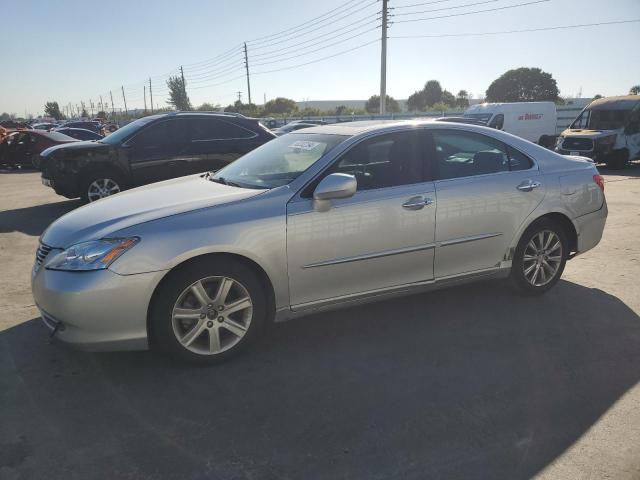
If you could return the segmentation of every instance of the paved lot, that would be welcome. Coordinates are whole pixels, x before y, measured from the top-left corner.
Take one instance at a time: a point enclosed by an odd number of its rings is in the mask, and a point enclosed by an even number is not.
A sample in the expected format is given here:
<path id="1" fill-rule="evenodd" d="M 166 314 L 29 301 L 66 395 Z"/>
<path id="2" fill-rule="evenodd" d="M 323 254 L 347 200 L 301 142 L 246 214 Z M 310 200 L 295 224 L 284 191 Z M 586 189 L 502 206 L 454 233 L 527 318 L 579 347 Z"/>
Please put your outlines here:
<path id="1" fill-rule="evenodd" d="M 254 349 L 234 361 L 215 368 L 187 368 L 171 364 L 148 352 L 95 354 L 78 353 L 48 341 L 30 295 L 29 276 L 38 236 L 51 221 L 79 204 L 56 196 L 32 173 L 0 173 L 0 479 L 8 479 L 316 479 L 457 478 L 640 479 L 640 164 L 619 174 L 606 175 L 610 216 L 601 245 L 569 263 L 562 282 L 544 297 L 533 299 L 514 295 L 500 282 L 472 285 L 303 319 L 274 326 Z"/>

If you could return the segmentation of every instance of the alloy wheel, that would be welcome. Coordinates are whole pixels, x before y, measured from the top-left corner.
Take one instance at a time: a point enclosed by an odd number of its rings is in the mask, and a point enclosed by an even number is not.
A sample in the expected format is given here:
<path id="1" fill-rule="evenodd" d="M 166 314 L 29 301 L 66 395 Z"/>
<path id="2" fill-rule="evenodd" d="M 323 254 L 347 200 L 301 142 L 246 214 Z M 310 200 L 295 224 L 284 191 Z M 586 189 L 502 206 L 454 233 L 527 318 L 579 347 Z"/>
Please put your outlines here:
<path id="1" fill-rule="evenodd" d="M 545 285 L 555 278 L 562 264 L 563 254 L 562 242 L 556 233 L 550 230 L 542 230 L 534 235 L 528 243 L 525 249 L 523 259 L 523 271 L 525 279 L 533 286 L 538 287 Z"/>
<path id="2" fill-rule="evenodd" d="M 104 178 L 100 179 L 97 179 L 90 183 L 87 193 L 88 200 L 91 202 L 101 199 L 120 192 L 120 187 L 117 182 L 112 179 L 108 178 Z"/>
<path id="3" fill-rule="evenodd" d="M 202 355 L 216 355 L 233 347 L 247 334 L 253 315 L 253 303 L 246 287 L 233 278 L 222 276 L 204 278 L 193 283 L 182 292 L 175 303 L 172 313 L 172 325 L 174 334 L 181 345 L 191 352 Z"/>

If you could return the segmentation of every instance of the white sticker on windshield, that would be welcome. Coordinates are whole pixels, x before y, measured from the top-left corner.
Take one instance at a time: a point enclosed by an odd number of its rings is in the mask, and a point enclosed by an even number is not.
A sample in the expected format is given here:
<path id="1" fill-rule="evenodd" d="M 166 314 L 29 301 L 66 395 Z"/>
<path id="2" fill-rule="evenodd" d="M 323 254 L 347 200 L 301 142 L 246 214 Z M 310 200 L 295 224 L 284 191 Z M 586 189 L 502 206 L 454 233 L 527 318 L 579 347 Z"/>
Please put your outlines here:
<path id="1" fill-rule="evenodd" d="M 303 141 L 299 140 L 290 145 L 289 144 L 289 148 L 301 150 L 311 150 L 321 144 L 319 142 L 309 141 Z"/>

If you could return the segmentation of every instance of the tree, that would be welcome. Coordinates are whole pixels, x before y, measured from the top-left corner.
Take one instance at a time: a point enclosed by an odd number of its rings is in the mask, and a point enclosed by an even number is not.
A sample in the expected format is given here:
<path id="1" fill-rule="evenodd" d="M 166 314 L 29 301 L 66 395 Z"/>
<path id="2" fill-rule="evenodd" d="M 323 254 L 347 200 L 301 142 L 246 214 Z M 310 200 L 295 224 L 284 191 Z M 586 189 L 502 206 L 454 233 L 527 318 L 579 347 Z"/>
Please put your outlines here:
<path id="1" fill-rule="evenodd" d="M 460 108 L 467 108 L 469 105 L 469 95 L 467 91 L 465 90 L 460 90 L 457 95 L 456 98 L 456 106 Z"/>
<path id="2" fill-rule="evenodd" d="M 631 87 L 629 91 L 629 94 L 632 95 L 640 95 L 640 85 L 636 85 L 632 87 Z"/>
<path id="3" fill-rule="evenodd" d="M 449 105 L 443 102 L 438 102 L 429 107 L 430 110 L 439 112 L 443 112 L 448 110 L 449 109 Z"/>
<path id="4" fill-rule="evenodd" d="M 52 117 L 57 120 L 60 120 L 64 118 L 64 116 L 61 112 L 58 103 L 55 101 L 51 102 L 46 102 L 44 107 L 44 111 L 46 115 Z"/>
<path id="5" fill-rule="evenodd" d="M 425 85 L 423 92 L 425 104 L 428 108 L 439 102 L 443 101 L 443 90 L 438 80 L 429 80 Z"/>
<path id="6" fill-rule="evenodd" d="M 348 107 L 344 105 L 340 105 L 336 107 L 334 114 L 338 116 L 344 115 L 348 113 Z"/>
<path id="7" fill-rule="evenodd" d="M 182 111 L 188 111 L 193 109 L 186 93 L 186 85 L 180 76 L 172 76 L 166 82 L 169 89 L 169 99 L 166 103 L 172 106 L 177 110 Z"/>
<path id="8" fill-rule="evenodd" d="M 365 103 L 365 110 L 369 113 L 378 113 L 380 110 L 380 95 L 372 95 Z M 400 112 L 400 107 L 397 101 L 392 97 L 386 94 L 386 110 L 391 112 L 396 113 Z"/>
<path id="9" fill-rule="evenodd" d="M 517 102 L 540 101 L 556 101 L 559 96 L 559 92 L 556 81 L 549 73 L 545 72 L 538 68 L 529 68 L 523 67 L 517 69 L 509 70 L 497 79 L 493 81 L 486 92 L 486 100 L 490 102 Z"/>
<path id="10" fill-rule="evenodd" d="M 86 108 L 83 108 L 81 113 L 81 117 L 84 118 L 88 118 L 89 116 L 88 112 L 87 112 Z"/>
<path id="11" fill-rule="evenodd" d="M 197 111 L 216 111 L 220 109 L 220 105 L 217 104 L 215 105 L 205 102 L 196 108 Z"/>
<path id="12" fill-rule="evenodd" d="M 592 100 L 596 100 L 604 97 L 600 94 L 596 94 L 593 98 Z"/>
<path id="13" fill-rule="evenodd" d="M 407 100 L 407 109 L 410 111 L 424 111 L 426 108 L 426 102 L 424 96 L 424 90 L 420 90 L 422 91 L 417 91 L 410 95 Z"/>
<path id="14" fill-rule="evenodd" d="M 10 114 L 6 112 L 2 112 L 2 114 L 0 114 L 0 121 L 5 121 L 11 119 L 11 115 Z"/>
<path id="15" fill-rule="evenodd" d="M 264 111 L 266 115 L 273 114 L 289 114 L 293 112 L 297 111 L 297 106 L 294 100 L 282 97 L 278 97 L 267 102 L 264 106 Z"/>
<path id="16" fill-rule="evenodd" d="M 303 116 L 304 117 L 321 116 L 321 112 L 319 108 L 313 107 L 305 107 L 305 108 L 299 111 L 299 115 Z"/>
<path id="17" fill-rule="evenodd" d="M 107 115 L 105 111 L 99 111 L 96 116 L 98 118 L 103 120 L 107 118 Z"/>
<path id="18" fill-rule="evenodd" d="M 456 104 L 456 99 L 453 94 L 445 89 L 442 94 L 442 102 L 449 106 L 451 108 L 455 108 Z"/>

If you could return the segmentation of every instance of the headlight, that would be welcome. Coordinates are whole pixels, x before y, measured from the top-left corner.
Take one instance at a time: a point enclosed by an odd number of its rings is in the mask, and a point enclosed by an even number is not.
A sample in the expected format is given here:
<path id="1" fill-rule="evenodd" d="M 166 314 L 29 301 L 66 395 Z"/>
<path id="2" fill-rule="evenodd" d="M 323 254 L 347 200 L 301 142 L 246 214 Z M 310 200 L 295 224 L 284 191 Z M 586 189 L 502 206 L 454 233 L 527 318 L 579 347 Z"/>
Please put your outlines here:
<path id="1" fill-rule="evenodd" d="M 85 271 L 105 269 L 125 252 L 137 244 L 139 240 L 138 236 L 130 238 L 123 238 L 105 239 L 80 243 L 72 246 L 54 256 L 45 264 L 45 268 L 52 270 L 79 271 Z"/>

